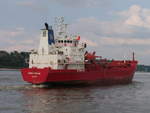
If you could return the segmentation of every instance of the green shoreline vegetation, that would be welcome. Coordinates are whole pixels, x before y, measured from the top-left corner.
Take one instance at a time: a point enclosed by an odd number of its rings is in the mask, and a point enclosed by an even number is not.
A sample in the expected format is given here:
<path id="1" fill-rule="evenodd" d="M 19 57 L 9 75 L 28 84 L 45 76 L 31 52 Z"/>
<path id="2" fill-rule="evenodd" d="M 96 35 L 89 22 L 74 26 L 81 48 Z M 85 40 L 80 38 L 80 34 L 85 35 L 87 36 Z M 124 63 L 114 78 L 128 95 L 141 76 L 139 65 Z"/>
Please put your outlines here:
<path id="1" fill-rule="evenodd" d="M 135 71 L 140 72 L 150 72 L 150 66 L 146 65 L 138 65 L 137 68 L 137 70 Z"/>
<path id="2" fill-rule="evenodd" d="M 28 67 L 29 52 L 20 52 L 16 51 L 10 52 L 4 51 L 0 51 L 0 68 L 3 69 L 18 69 Z"/>
<path id="3" fill-rule="evenodd" d="M 0 51 L 0 70 L 15 69 L 19 69 L 23 68 L 28 67 L 29 55 L 31 53 L 27 52 L 20 52 L 16 51 L 10 52 L 4 51 Z M 138 65 L 137 67 L 137 71 L 140 72 L 150 72 L 150 66 L 142 65 Z"/>

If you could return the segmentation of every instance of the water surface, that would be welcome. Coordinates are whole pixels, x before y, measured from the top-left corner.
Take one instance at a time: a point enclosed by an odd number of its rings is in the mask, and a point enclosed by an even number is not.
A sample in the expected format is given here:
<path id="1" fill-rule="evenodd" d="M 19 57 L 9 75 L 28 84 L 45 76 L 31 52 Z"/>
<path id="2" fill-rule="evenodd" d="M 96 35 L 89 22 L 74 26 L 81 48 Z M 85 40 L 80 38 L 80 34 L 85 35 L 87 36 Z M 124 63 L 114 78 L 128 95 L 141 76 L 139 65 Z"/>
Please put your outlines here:
<path id="1" fill-rule="evenodd" d="M 133 83 L 127 85 L 123 85 L 105 86 L 105 87 L 93 85 L 89 86 L 80 86 L 82 85 L 74 86 L 51 86 L 47 88 L 45 87 L 41 88 L 32 86 L 32 85 L 27 83 L 22 80 L 21 75 L 19 71 L 0 71 L 0 113 L 150 113 L 150 73 L 136 73 L 134 78 Z"/>

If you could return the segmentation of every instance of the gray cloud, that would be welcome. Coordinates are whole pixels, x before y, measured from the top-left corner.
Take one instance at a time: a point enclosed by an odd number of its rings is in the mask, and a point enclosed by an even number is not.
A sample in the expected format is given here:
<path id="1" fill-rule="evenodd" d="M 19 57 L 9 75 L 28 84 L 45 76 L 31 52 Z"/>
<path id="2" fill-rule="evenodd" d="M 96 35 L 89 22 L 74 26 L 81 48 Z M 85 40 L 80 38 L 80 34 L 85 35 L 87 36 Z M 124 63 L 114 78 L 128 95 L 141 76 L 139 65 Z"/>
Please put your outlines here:
<path id="1" fill-rule="evenodd" d="M 58 3 L 64 6 L 71 7 L 98 7 L 96 6 L 101 7 L 105 7 L 111 4 L 112 0 L 50 0 L 48 1 Z"/>
<path id="2" fill-rule="evenodd" d="M 28 31 L 27 32 L 24 28 L 20 27 L 18 27 L 14 29 L 0 29 L 0 39 L 2 43 L 0 44 L 0 48 L 8 51 L 12 51 L 17 50 L 22 51 L 26 50 L 24 51 L 28 51 L 34 48 L 38 45 L 38 42 L 39 36 L 34 35 L 37 33 L 33 32 L 35 33 L 32 32 L 32 33 Z"/>
<path id="3" fill-rule="evenodd" d="M 33 10 L 41 13 L 42 12 L 43 13 L 48 11 L 48 2 L 39 0 L 24 0 L 26 1 L 22 0 L 24 1 L 18 1 L 16 4 L 19 6 L 30 8 Z"/>

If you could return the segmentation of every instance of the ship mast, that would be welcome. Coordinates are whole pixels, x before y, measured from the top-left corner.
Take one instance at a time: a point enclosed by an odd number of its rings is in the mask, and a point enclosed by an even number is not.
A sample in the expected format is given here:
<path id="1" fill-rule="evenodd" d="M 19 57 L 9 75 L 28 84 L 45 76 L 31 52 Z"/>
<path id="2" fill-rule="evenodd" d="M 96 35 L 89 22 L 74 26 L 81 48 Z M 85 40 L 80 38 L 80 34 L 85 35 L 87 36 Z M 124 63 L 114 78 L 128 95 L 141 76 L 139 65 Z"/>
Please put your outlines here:
<path id="1" fill-rule="evenodd" d="M 64 17 L 55 17 L 55 32 L 56 30 L 55 35 L 57 37 L 61 37 L 59 38 L 63 37 L 66 37 L 67 35 L 67 24 L 64 23 Z"/>
<path id="2" fill-rule="evenodd" d="M 135 61 L 135 53 L 133 51 L 132 56 L 132 60 Z"/>

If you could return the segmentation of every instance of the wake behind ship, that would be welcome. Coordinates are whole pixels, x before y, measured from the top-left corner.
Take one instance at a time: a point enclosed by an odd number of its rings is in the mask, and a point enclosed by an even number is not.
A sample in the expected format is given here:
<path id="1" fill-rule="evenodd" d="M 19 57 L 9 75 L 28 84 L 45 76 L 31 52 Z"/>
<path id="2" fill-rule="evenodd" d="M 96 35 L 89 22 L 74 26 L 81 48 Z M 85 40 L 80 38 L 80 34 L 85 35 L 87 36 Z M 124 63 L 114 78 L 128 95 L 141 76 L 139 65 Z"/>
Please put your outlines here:
<path id="1" fill-rule="evenodd" d="M 91 53 L 87 52 L 86 49 L 87 44 L 85 43 L 80 43 L 80 36 L 76 36 L 68 35 L 66 31 L 66 24 L 64 24 L 64 19 L 62 18 L 58 18 L 57 21 L 57 30 L 54 34 L 54 32 L 51 26 L 50 28 L 46 22 L 45 25 L 45 29 L 42 29 L 41 32 L 40 44 L 38 49 L 36 52 L 35 50 L 31 52 L 29 60 L 29 68 L 25 68 L 21 70 L 24 81 L 26 81 L 33 84 L 54 83 L 73 83 L 82 82 L 93 83 L 97 82 L 101 84 L 115 84 L 128 83 L 132 82 L 133 77 L 137 66 L 137 62 L 134 58 L 134 53 L 133 55 L 133 59 L 131 60 L 108 60 L 100 56 L 96 56 L 95 52 Z"/>

